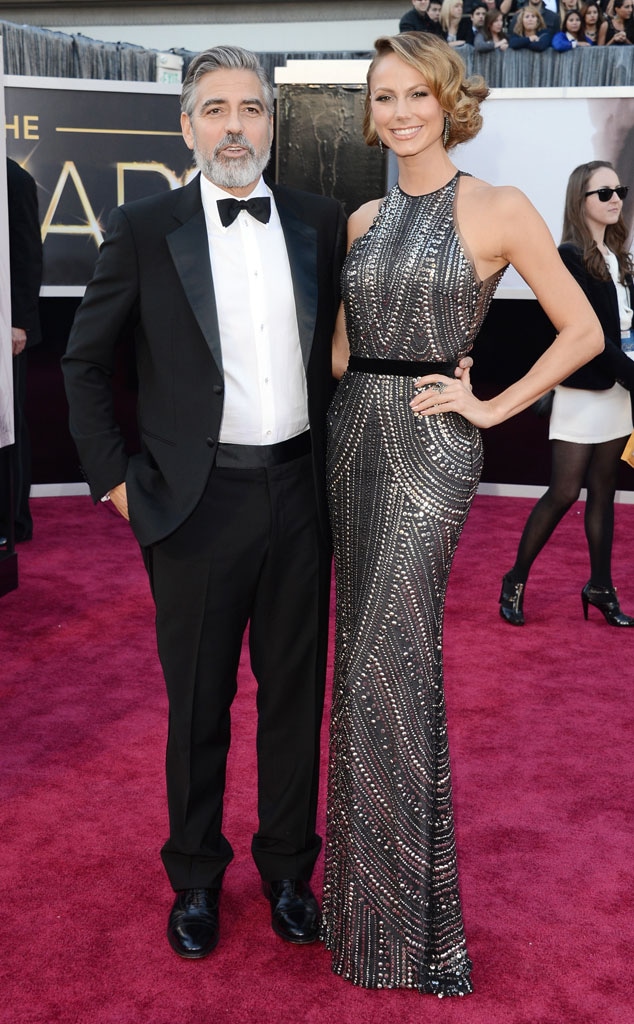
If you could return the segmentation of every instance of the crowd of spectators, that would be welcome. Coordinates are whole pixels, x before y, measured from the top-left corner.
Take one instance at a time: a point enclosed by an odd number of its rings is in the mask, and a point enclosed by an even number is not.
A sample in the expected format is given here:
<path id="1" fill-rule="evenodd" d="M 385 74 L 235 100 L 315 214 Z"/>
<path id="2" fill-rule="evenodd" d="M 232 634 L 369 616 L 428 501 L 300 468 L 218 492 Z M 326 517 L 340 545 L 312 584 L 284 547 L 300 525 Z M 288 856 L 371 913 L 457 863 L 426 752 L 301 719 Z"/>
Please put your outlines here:
<path id="1" fill-rule="evenodd" d="M 634 46 L 634 0 L 498 0 L 411 0 L 412 7 L 400 19 L 400 32 L 423 31 L 440 35 L 453 47 L 473 46 L 478 52 L 512 49 L 527 49 L 540 52 L 550 47 L 562 53 L 580 47 L 611 45 Z"/>

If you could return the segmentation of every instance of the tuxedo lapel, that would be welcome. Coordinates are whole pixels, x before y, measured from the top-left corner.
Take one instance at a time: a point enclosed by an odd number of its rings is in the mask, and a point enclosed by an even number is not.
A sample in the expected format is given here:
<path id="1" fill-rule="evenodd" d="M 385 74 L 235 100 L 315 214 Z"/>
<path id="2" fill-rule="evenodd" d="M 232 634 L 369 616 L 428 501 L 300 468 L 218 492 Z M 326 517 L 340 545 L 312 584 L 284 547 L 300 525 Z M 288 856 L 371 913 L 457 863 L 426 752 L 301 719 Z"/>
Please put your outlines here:
<path id="1" fill-rule="evenodd" d="M 167 243 L 176 269 L 189 302 L 221 375 L 222 371 L 222 358 L 217 311 L 210 261 L 205 217 L 200 196 L 200 184 L 198 178 L 180 191 L 174 213 L 181 225 L 167 235 Z"/>
<path id="2" fill-rule="evenodd" d="M 274 187 L 273 191 L 284 234 L 293 284 L 297 318 L 302 356 L 305 370 L 308 366 L 316 326 L 317 306 L 317 231 L 298 217 L 288 206 L 282 193 L 278 193 Z"/>
<path id="3" fill-rule="evenodd" d="M 181 190 L 173 212 L 180 225 L 167 235 L 167 242 L 176 269 L 189 302 L 219 370 L 222 375 L 222 356 L 216 303 L 211 270 L 205 217 L 200 196 L 200 184 L 198 178 Z M 275 200 L 284 234 L 292 278 L 300 342 L 304 367 L 308 367 L 315 330 L 317 313 L 317 230 L 303 221 L 290 207 L 283 194 L 274 189 Z"/>

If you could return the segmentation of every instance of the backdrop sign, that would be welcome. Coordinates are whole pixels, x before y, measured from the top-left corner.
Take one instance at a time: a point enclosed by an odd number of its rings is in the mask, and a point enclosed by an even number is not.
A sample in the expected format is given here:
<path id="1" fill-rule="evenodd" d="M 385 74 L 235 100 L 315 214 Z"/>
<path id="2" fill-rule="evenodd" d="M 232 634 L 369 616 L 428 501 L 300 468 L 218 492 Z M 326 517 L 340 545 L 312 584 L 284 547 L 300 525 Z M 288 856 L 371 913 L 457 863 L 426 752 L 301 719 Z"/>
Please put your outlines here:
<path id="1" fill-rule="evenodd" d="M 6 76 L 5 85 L 7 153 L 28 169 L 37 182 L 44 247 L 43 295 L 81 295 L 91 275 L 110 212 L 117 204 L 184 184 L 192 174 L 191 153 L 184 144 L 179 127 L 179 86 L 133 83 Z M 515 184 L 524 190 L 545 218 L 555 238 L 559 239 L 565 187 L 570 171 L 578 163 L 600 158 L 613 160 L 623 182 L 634 185 L 634 143 L 631 113 L 634 86 L 597 89 L 496 89 L 484 107 L 484 127 L 478 138 L 454 151 L 458 166 L 496 184 Z M 359 85 L 364 81 L 367 61 L 288 61 L 288 67 L 276 70 L 276 80 L 281 87 L 277 126 L 279 178 L 283 182 L 338 195 L 351 213 L 360 203 L 385 189 L 383 164 L 378 154 L 362 145 Z M 517 273 L 509 270 L 497 296 L 528 298 L 531 293 Z M 301 90 L 288 86 L 301 84 L 309 95 L 305 112 Z M 294 119 L 301 125 L 301 131 L 292 130 Z M 629 198 L 625 216 L 631 215 Z"/>
<path id="2" fill-rule="evenodd" d="M 81 295 L 91 277 L 110 211 L 120 203 L 182 186 L 192 172 L 191 154 L 182 138 L 179 125 L 180 111 L 178 97 L 180 87 L 144 83 L 5 77 L 5 114 L 7 153 L 28 169 L 37 182 L 44 254 L 43 295 Z"/>

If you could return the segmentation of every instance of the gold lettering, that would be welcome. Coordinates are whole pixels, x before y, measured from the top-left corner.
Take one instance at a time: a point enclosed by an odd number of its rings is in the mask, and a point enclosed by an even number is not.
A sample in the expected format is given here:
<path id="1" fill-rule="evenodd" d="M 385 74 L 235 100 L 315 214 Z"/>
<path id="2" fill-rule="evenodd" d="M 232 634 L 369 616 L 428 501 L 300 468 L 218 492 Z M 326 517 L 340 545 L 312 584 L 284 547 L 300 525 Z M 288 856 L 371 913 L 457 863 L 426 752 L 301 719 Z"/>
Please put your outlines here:
<path id="1" fill-rule="evenodd" d="M 103 241 L 103 236 L 98 219 L 93 210 L 81 178 L 73 161 L 66 161 L 63 167 L 48 208 L 42 223 L 42 240 L 44 241 L 49 233 L 55 233 L 77 235 L 92 235 L 98 248 Z M 75 186 L 80 202 L 85 214 L 86 220 L 84 224 L 53 224 L 52 221 L 69 177 Z"/>
<path id="2" fill-rule="evenodd" d="M 20 115 L 15 115 L 11 121 L 5 125 L 6 132 L 12 132 L 16 140 L 20 139 L 39 140 L 39 115 L 26 115 L 22 117 L 22 128 L 20 125 Z"/>
<path id="3" fill-rule="evenodd" d="M 32 116 L 24 116 L 23 123 L 24 139 L 39 140 L 39 118 L 36 114 Z"/>
<path id="4" fill-rule="evenodd" d="M 126 171 L 136 171 L 156 173 L 160 174 L 169 182 L 171 191 L 181 186 L 181 180 L 176 174 L 162 163 L 156 162 L 121 162 L 117 164 L 117 205 L 122 205 L 125 201 L 125 175 Z"/>
<path id="5" fill-rule="evenodd" d="M 5 128 L 7 132 L 13 132 L 14 137 L 16 140 L 20 138 L 19 121 L 19 116 L 15 115 L 12 122 L 6 124 Z"/>

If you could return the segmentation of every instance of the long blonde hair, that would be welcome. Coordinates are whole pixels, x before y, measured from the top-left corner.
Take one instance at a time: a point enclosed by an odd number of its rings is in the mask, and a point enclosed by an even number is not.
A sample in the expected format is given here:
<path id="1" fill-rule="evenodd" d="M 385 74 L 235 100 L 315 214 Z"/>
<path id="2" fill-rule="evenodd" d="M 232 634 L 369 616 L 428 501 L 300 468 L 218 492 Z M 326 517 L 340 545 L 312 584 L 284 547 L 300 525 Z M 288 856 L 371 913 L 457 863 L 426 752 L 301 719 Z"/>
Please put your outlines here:
<path id="1" fill-rule="evenodd" d="M 461 0 L 442 0 L 442 2 L 439 20 L 442 28 L 446 32 L 448 31 L 451 18 L 451 10 L 457 2 Z"/>

